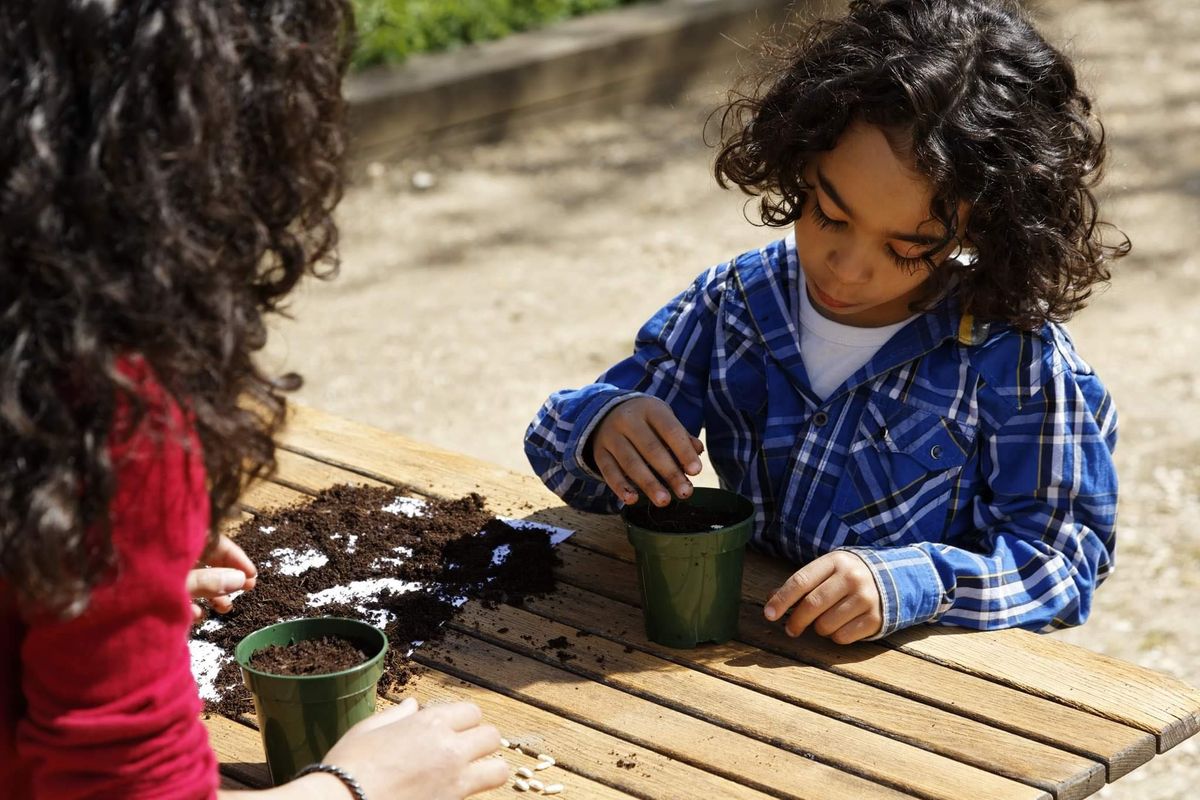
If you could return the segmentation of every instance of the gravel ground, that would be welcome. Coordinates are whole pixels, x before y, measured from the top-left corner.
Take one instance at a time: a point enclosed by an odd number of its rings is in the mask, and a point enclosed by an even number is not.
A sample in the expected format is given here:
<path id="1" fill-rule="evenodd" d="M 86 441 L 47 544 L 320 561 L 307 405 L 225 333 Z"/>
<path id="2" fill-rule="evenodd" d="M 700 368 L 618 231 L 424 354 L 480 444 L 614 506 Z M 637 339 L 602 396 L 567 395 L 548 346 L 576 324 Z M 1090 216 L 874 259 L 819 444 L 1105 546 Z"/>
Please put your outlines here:
<path id="1" fill-rule="evenodd" d="M 716 188 L 700 128 L 720 97 L 719 88 L 696 91 L 670 107 L 630 108 L 619 114 L 528 130 L 494 146 L 452 149 L 417 161 L 376 165 L 349 191 L 342 208 L 344 269 L 336 282 L 307 286 L 293 305 L 294 321 L 276 325 L 267 363 L 301 371 L 309 381 L 297 399 L 336 413 L 519 469 L 526 469 L 520 443 L 526 423 L 549 391 L 585 383 L 626 353 L 638 324 L 706 267 L 773 238 L 774 232 L 753 227 L 743 218 L 743 197 Z M 1118 570 L 1098 593 L 1092 622 L 1060 637 L 1200 684 L 1200 616 L 1188 611 L 1200 585 L 1200 538 L 1192 524 L 1200 515 L 1200 311 L 1200 50 L 1200 3 L 1195 0 L 1048 0 L 1039 6 L 1045 30 L 1073 54 L 1097 99 L 1111 142 L 1106 213 L 1134 239 L 1134 255 L 1122 262 L 1112 286 L 1070 325 L 1077 343 L 1109 385 L 1122 416 L 1117 457 L 1123 487 Z M 1102 791 L 1100 797 L 1146 800 L 1194 798 L 1200 783 L 1200 736 Z"/>

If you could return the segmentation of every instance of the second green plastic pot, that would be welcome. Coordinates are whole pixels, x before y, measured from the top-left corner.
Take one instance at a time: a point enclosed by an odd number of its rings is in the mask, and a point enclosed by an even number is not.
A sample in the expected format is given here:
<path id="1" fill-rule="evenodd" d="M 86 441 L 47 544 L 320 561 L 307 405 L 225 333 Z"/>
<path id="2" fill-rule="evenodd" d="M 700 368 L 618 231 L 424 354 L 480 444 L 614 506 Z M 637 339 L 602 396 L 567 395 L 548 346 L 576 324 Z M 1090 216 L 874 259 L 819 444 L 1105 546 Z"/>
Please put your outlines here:
<path id="1" fill-rule="evenodd" d="M 244 682 L 253 697 L 264 747 L 273 783 L 279 785 L 291 779 L 298 770 L 312 763 L 319 762 L 348 729 L 375 712 L 376 686 L 382 672 L 389 641 L 382 631 L 366 622 L 336 617 L 320 617 L 288 621 L 263 628 L 248 635 L 235 648 L 235 657 L 241 669 Z M 270 645 L 284 645 L 325 636 L 334 636 L 353 642 L 370 656 L 367 661 L 347 670 L 321 675 L 288 676 L 261 672 L 248 665 L 252 654 Z"/>
<path id="2" fill-rule="evenodd" d="M 687 503 L 698 508 L 733 514 L 740 521 L 716 530 L 696 533 L 668 533 L 651 530 L 636 524 L 623 512 L 629 539 L 635 550 L 647 637 L 653 641 L 674 648 L 692 648 L 703 642 L 723 643 L 737 635 L 741 593 L 744 549 L 752 534 L 753 504 L 743 496 L 726 490 L 700 487 L 695 489 Z"/>

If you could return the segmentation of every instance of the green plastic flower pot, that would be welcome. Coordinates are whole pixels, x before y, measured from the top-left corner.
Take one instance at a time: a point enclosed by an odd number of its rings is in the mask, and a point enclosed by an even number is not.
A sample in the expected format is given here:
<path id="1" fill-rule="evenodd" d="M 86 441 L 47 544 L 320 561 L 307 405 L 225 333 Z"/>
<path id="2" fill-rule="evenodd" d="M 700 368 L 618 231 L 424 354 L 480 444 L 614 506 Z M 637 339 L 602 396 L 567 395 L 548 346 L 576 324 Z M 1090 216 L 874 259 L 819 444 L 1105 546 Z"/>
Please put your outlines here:
<path id="1" fill-rule="evenodd" d="M 659 510 L 642 502 L 621 511 L 635 552 L 646 631 L 649 640 L 674 648 L 692 648 L 703 642 L 726 642 L 737 634 L 745 547 L 751 536 L 754 505 L 746 498 L 731 491 L 701 487 L 695 489 L 691 498 L 676 504 L 706 511 L 718 512 L 732 522 L 718 529 L 683 533 L 658 531 L 646 526 L 647 515 L 668 514 L 675 505 Z"/>
<path id="2" fill-rule="evenodd" d="M 365 622 L 337 617 L 322 617 L 288 621 L 265 627 L 246 636 L 235 648 L 235 657 L 241 669 L 245 685 L 252 694 L 265 752 L 273 783 L 279 785 L 291 779 L 297 771 L 311 763 L 319 762 L 348 729 L 374 712 L 376 703 L 376 687 L 383 670 L 388 641 L 381 630 Z M 370 655 L 367 661 L 350 669 L 322 675 L 279 675 L 259 671 L 249 665 L 251 655 L 271 645 L 283 645 L 333 635 L 352 642 Z"/>

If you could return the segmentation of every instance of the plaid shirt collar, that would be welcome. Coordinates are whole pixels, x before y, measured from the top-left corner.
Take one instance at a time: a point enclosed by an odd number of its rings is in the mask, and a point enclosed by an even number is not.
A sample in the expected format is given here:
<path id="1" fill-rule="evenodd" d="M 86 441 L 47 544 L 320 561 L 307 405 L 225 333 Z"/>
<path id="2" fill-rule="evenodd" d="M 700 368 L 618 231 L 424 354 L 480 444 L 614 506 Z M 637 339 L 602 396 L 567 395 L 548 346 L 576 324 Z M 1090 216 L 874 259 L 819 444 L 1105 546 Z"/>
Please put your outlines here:
<path id="1" fill-rule="evenodd" d="M 734 260 L 730 278 L 749 313 L 749 318 L 769 356 L 782 370 L 789 383 L 812 409 L 833 401 L 842 395 L 933 350 L 949 339 L 956 338 L 964 345 L 979 344 L 987 334 L 987 326 L 975 321 L 972 315 L 963 313 L 958 298 L 950 294 L 925 313 L 921 313 L 887 343 L 834 394 L 823 401 L 812 391 L 802 358 L 798 314 L 799 292 L 805 291 L 793 235 L 784 239 L 785 247 L 750 252 Z M 776 269 L 757 269 L 753 272 L 769 283 L 771 291 L 748 291 L 742 280 L 740 266 L 746 258 L 774 260 L 782 256 L 788 260 L 786 265 L 778 264 Z"/>

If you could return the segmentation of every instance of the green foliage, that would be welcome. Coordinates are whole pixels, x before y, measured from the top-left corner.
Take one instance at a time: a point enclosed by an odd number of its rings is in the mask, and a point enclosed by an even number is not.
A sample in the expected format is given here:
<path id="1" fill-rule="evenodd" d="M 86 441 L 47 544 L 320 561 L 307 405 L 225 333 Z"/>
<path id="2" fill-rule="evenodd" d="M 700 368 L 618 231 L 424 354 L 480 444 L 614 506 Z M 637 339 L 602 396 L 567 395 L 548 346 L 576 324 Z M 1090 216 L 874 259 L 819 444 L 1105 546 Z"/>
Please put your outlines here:
<path id="1" fill-rule="evenodd" d="M 641 1 L 637 0 L 354 0 L 359 40 L 354 57 L 354 68 L 360 68 L 381 63 L 397 63 L 416 53 L 440 50 L 457 45 L 498 38 L 510 33 L 537 27 L 573 16 Z"/>

